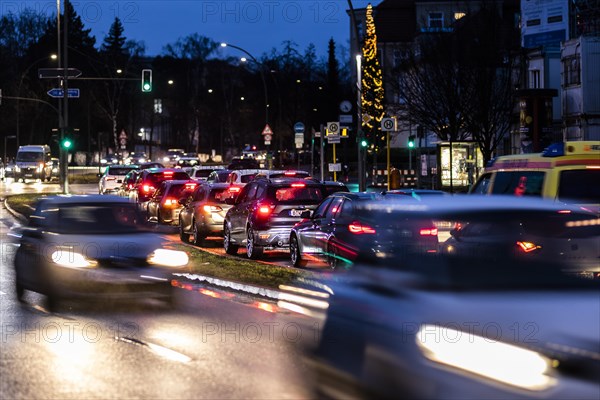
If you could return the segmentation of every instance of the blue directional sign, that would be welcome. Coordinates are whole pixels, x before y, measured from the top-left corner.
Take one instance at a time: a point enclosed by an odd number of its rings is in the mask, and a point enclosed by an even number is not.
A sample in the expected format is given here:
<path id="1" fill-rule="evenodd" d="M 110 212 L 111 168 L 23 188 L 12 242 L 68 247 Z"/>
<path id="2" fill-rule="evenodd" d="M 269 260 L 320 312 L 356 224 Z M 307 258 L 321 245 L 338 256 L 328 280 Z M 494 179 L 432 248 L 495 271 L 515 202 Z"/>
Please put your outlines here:
<path id="1" fill-rule="evenodd" d="M 64 96 L 64 90 L 60 88 L 53 88 L 47 92 L 48 95 L 54 98 L 63 98 Z M 76 88 L 69 88 L 68 91 L 68 97 L 71 98 L 79 98 L 80 96 L 80 89 Z"/>

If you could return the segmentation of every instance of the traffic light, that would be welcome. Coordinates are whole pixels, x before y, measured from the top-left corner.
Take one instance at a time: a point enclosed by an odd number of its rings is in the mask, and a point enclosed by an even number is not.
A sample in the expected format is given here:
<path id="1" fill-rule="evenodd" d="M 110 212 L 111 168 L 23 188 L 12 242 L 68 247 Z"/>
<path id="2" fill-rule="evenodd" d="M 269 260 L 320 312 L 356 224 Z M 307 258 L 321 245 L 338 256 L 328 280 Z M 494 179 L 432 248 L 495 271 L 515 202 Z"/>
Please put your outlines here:
<path id="1" fill-rule="evenodd" d="M 61 148 L 68 151 L 69 150 L 72 148 L 73 144 L 73 142 L 71 138 L 66 137 L 62 139 L 61 144 Z"/>
<path id="2" fill-rule="evenodd" d="M 412 149 L 413 148 L 415 147 L 415 137 L 414 135 L 410 135 L 408 139 L 408 148 Z"/>
<path id="3" fill-rule="evenodd" d="M 360 144 L 361 147 L 364 148 L 368 147 L 368 141 L 365 139 L 361 139 Z"/>
<path id="4" fill-rule="evenodd" d="M 143 69 L 142 72 L 142 87 L 141 85 L 142 92 L 151 92 L 152 90 L 152 70 L 150 69 Z"/>

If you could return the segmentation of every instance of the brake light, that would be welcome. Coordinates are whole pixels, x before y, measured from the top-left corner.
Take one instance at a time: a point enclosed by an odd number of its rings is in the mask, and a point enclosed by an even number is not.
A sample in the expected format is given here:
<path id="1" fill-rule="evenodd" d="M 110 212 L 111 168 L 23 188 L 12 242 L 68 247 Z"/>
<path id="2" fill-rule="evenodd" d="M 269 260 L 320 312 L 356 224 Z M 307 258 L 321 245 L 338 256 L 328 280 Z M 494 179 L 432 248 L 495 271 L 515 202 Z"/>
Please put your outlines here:
<path id="1" fill-rule="evenodd" d="M 293 171 L 287 171 L 283 173 L 285 174 L 283 175 L 288 176 L 294 176 L 297 174 Z"/>
<path id="2" fill-rule="evenodd" d="M 241 188 L 239 187 L 230 187 L 229 190 L 231 193 L 239 193 L 241 190 Z"/>
<path id="3" fill-rule="evenodd" d="M 164 171 L 163 174 L 166 177 L 172 177 L 173 175 L 173 171 Z"/>
<path id="4" fill-rule="evenodd" d="M 169 207 L 174 206 L 178 204 L 177 199 L 173 198 L 166 198 L 164 201 L 164 206 Z"/>
<path id="5" fill-rule="evenodd" d="M 558 213 L 561 214 L 569 214 L 572 212 L 569 210 L 559 210 Z"/>
<path id="6" fill-rule="evenodd" d="M 260 206 L 258 209 L 258 213 L 261 215 L 268 215 L 271 213 L 272 209 L 270 206 Z"/>
<path id="7" fill-rule="evenodd" d="M 222 211 L 222 208 L 218 206 L 208 205 L 204 205 L 203 208 L 204 211 L 208 213 L 217 212 Z"/>
<path id="8" fill-rule="evenodd" d="M 295 188 L 304 188 L 306 185 L 303 183 L 293 183 L 291 186 Z"/>
<path id="9" fill-rule="evenodd" d="M 516 243 L 517 245 L 523 252 L 528 253 L 534 251 L 541 248 L 542 247 L 532 242 L 518 241 Z"/>
<path id="10" fill-rule="evenodd" d="M 143 192 L 147 193 L 151 191 L 153 191 L 156 189 L 153 186 L 149 185 L 143 185 L 142 188 Z"/>
<path id="11" fill-rule="evenodd" d="M 438 229 L 436 228 L 429 228 L 425 229 L 420 229 L 419 234 L 422 236 L 437 236 L 438 234 Z"/>
<path id="12" fill-rule="evenodd" d="M 376 230 L 373 228 L 367 225 L 357 221 L 353 221 L 348 227 L 349 231 L 354 234 L 375 234 Z"/>
<path id="13" fill-rule="evenodd" d="M 194 188 L 198 185 L 195 183 L 189 183 L 185 184 L 185 186 L 186 191 L 187 190 L 191 190 L 196 189 Z"/>
<path id="14" fill-rule="evenodd" d="M 132 184 L 128 184 L 127 187 L 129 189 L 131 189 L 135 186 Z"/>
<path id="15" fill-rule="evenodd" d="M 109 181 L 113 181 L 117 179 L 114 177 L 106 177 L 106 179 L 104 180 Z"/>

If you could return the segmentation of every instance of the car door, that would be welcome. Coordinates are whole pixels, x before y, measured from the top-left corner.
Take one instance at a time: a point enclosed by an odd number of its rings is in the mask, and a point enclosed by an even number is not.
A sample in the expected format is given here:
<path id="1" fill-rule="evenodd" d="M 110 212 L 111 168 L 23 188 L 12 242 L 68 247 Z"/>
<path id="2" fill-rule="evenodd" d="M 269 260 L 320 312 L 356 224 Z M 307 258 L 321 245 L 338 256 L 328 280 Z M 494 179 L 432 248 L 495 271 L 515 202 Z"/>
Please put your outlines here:
<path id="1" fill-rule="evenodd" d="M 332 242 L 330 241 L 335 230 L 335 220 L 344 200 L 343 197 L 334 196 L 321 221 L 315 237 L 316 244 L 319 248 L 321 253 L 325 253 L 328 252 Z"/>
<path id="2" fill-rule="evenodd" d="M 318 253 L 322 251 L 324 247 L 319 242 L 321 235 L 320 231 L 322 223 L 325 217 L 327 209 L 333 200 L 333 197 L 328 197 L 319 205 L 313 214 L 312 218 L 304 223 L 303 223 L 298 227 L 299 239 L 302 245 L 304 252 L 313 253 Z"/>
<path id="3" fill-rule="evenodd" d="M 196 189 L 193 195 L 192 200 L 186 206 L 186 217 L 185 224 L 191 224 L 192 218 L 197 221 L 202 219 L 202 207 L 205 202 L 205 199 L 209 188 L 202 185 Z"/>
<path id="4" fill-rule="evenodd" d="M 232 236 L 236 239 L 242 240 L 245 229 L 245 225 L 248 212 L 248 208 L 256 191 L 256 184 L 248 185 L 243 188 L 235 203 L 235 205 L 228 213 Z"/>
<path id="5" fill-rule="evenodd" d="M 153 195 L 150 199 L 147 206 L 148 214 L 148 220 L 158 220 L 158 215 L 160 211 L 160 204 L 164 195 L 166 191 L 166 183 L 164 182 L 160 184 L 160 185 L 157 191 Z"/>

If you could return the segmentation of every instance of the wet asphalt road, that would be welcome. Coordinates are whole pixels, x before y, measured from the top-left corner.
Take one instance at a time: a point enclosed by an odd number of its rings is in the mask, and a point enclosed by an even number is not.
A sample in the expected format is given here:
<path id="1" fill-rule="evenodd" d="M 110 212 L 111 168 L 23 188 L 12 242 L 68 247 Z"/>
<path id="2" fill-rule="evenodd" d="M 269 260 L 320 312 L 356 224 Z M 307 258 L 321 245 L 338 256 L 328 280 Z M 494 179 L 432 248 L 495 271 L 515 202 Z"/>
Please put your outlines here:
<path id="1" fill-rule="evenodd" d="M 15 221 L 3 207 L 0 214 L 0 398 L 21 399 L 40 398 L 67 399 L 147 398 L 152 399 L 233 398 L 311 398 L 311 374 L 302 361 L 303 352 L 316 344 L 321 323 L 307 317 L 265 306 L 251 297 L 237 296 L 235 300 L 216 298 L 200 293 L 197 287 L 177 290 L 177 307 L 171 309 L 152 299 L 122 303 L 99 301 L 64 303 L 57 314 L 46 311 L 43 296 L 27 291 L 25 304 L 18 303 L 14 294 L 14 275 L 12 260 L 16 247 L 6 234 Z M 27 184 L 21 191 L 54 191 L 51 184 L 35 185 Z M 16 191 L 16 187 L 6 191 L 2 186 L 3 194 Z M 96 189 L 84 187 L 82 191 Z"/>

